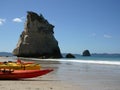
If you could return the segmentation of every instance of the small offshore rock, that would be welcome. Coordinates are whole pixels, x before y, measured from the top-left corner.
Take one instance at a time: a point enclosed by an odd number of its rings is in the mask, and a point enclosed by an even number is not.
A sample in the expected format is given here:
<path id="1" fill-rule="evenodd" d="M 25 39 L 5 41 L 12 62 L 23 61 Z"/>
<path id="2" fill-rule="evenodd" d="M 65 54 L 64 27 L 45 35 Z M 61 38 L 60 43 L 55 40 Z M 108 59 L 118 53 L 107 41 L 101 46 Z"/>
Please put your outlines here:
<path id="1" fill-rule="evenodd" d="M 88 51 L 90 50 L 84 50 L 82 55 L 85 56 L 91 56 L 90 52 Z"/>
<path id="2" fill-rule="evenodd" d="M 73 54 L 69 53 L 66 55 L 66 58 L 75 58 L 75 56 Z"/>

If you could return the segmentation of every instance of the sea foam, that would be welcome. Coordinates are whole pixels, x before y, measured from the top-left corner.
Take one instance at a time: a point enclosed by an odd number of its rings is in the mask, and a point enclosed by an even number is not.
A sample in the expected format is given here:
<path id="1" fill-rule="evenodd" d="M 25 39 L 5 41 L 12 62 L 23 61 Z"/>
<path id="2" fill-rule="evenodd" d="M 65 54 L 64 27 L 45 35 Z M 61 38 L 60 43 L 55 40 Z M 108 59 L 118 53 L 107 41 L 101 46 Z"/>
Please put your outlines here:
<path id="1" fill-rule="evenodd" d="M 120 61 L 110 61 L 98 60 L 100 61 L 96 60 L 98 61 L 94 60 L 83 60 L 69 59 L 43 59 L 46 61 L 56 61 L 67 62 L 71 62 L 75 63 L 73 62 L 80 63 L 86 63 L 97 64 L 101 64 L 114 65 L 120 65 Z M 32 59 L 35 60 L 44 60 L 42 59 Z"/>

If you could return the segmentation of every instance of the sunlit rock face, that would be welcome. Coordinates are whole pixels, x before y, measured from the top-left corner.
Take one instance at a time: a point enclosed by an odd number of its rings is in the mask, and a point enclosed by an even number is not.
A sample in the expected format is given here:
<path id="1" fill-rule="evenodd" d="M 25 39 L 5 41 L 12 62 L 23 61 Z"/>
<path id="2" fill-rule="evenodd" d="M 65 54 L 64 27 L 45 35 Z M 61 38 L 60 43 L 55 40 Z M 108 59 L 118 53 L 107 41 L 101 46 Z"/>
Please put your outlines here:
<path id="1" fill-rule="evenodd" d="M 27 19 L 26 21 L 24 30 L 20 36 L 19 40 L 16 47 L 13 51 L 13 53 L 15 56 L 22 57 L 32 57 L 49 58 L 61 58 L 62 56 L 58 45 L 58 41 L 56 40 L 54 36 L 54 32 L 53 30 L 54 26 L 47 21 L 42 15 L 39 15 L 33 12 L 28 12 L 27 15 Z"/>

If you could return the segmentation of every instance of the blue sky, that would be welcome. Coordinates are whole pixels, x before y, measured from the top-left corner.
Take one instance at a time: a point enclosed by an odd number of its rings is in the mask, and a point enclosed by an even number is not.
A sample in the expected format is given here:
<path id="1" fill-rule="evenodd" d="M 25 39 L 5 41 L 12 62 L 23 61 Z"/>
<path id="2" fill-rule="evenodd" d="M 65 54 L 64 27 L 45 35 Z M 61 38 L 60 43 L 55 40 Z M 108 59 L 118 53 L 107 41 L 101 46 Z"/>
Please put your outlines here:
<path id="1" fill-rule="evenodd" d="M 24 24 L 26 19 L 27 11 L 33 11 L 39 14 L 42 13 L 45 18 L 52 24 L 55 25 L 54 32 L 55 32 L 54 37 L 58 40 L 60 49 L 62 53 L 76 53 L 80 54 L 86 49 L 90 50 L 91 53 L 120 53 L 120 4 L 120 0 L 1 0 L 0 3 L 0 52 L 6 51 L 8 52 L 12 52 L 14 48 L 15 48 L 21 33 L 24 29 Z"/>

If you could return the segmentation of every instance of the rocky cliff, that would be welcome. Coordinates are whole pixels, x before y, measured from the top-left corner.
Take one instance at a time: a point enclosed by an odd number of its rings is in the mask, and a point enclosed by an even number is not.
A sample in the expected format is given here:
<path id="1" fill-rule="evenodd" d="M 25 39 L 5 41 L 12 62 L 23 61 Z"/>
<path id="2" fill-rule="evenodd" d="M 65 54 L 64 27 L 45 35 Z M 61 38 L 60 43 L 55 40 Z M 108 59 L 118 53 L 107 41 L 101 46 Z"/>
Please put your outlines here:
<path id="1" fill-rule="evenodd" d="M 47 21 L 42 15 L 39 15 L 33 12 L 28 12 L 27 15 L 27 19 L 26 21 L 24 30 L 20 36 L 19 40 L 16 47 L 13 51 L 13 53 L 15 56 L 22 57 L 33 57 L 50 58 L 61 58 L 62 56 L 59 48 L 58 43 L 54 36 L 54 32 L 53 30 L 54 26 Z"/>

